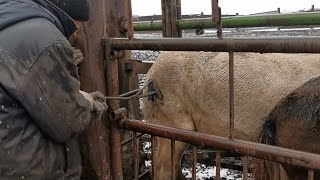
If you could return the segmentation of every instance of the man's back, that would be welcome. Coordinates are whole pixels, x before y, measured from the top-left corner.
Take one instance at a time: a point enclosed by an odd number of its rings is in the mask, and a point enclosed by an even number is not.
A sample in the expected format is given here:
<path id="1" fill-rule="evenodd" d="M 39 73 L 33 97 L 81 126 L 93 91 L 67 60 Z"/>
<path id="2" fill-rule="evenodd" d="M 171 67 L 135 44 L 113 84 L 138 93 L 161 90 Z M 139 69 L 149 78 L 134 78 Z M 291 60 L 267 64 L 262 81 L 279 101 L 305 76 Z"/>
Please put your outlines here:
<path id="1" fill-rule="evenodd" d="M 73 60 L 72 48 L 65 37 L 65 30 L 56 27 L 67 27 L 56 20 L 51 13 L 31 0 L 12 0 L 0 5 L 0 14 L 3 18 L 0 22 L 0 161 L 0 177 L 4 179 L 15 179 L 19 178 L 28 179 L 78 179 L 81 173 L 81 164 L 79 148 L 76 136 L 84 130 L 91 118 L 89 102 L 79 93 L 80 87 L 76 70 Z M 24 16 L 18 12 L 27 12 L 32 9 L 32 16 Z M 16 8 L 15 14 L 8 13 L 9 8 Z"/>

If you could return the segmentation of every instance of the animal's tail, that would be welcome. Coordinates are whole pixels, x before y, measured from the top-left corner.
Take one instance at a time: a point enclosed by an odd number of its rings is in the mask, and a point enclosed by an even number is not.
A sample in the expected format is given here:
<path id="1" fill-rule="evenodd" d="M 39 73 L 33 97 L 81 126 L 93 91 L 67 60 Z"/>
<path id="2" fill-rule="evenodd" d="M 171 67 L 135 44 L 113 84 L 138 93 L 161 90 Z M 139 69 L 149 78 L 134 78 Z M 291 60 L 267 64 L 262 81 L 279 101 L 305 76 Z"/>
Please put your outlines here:
<path id="1" fill-rule="evenodd" d="M 265 123 L 263 124 L 263 128 L 261 132 L 259 142 L 263 144 L 274 145 L 276 145 L 276 128 L 274 111 L 272 111 L 265 119 Z M 274 172 L 275 168 L 277 168 L 273 162 L 261 159 L 255 159 L 254 162 L 254 168 L 253 175 L 256 180 L 269 180 L 274 178 Z"/>

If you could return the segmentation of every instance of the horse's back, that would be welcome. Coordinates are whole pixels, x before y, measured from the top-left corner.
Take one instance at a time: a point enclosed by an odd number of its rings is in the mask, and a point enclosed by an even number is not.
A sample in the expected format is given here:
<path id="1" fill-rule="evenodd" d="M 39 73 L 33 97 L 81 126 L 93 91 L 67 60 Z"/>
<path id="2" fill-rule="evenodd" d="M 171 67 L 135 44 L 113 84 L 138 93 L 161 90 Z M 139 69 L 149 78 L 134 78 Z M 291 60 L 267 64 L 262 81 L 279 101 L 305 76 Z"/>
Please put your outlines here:
<path id="1" fill-rule="evenodd" d="M 147 76 L 147 80 L 153 80 L 159 88 L 164 98 L 155 102 L 151 102 L 144 98 L 144 109 L 145 119 L 155 123 L 175 126 L 180 123 L 164 122 L 167 121 L 179 121 L 179 118 L 169 120 L 163 117 L 174 114 L 180 114 L 176 117 L 182 117 L 187 116 L 192 119 L 196 130 L 212 134 L 223 136 L 228 136 L 229 120 L 229 104 L 228 96 L 229 92 L 228 83 L 229 79 L 228 72 L 229 57 L 228 53 L 190 52 L 162 52 L 157 60 L 150 70 Z M 309 79 L 317 76 L 320 66 L 320 55 L 298 54 L 268 54 L 246 53 L 235 53 L 234 66 L 235 88 L 235 123 L 236 137 L 238 138 L 256 141 L 262 129 L 263 119 L 280 99 Z"/>

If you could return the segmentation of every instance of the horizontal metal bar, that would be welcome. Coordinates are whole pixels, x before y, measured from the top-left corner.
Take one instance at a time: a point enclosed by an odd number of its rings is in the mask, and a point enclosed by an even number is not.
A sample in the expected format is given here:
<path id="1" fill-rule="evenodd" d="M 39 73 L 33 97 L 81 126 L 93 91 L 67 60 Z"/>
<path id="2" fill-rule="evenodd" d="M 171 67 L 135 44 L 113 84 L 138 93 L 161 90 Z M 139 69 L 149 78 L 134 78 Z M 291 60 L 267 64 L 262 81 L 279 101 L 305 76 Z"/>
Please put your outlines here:
<path id="1" fill-rule="evenodd" d="M 170 38 L 148 39 L 130 39 L 132 40 L 125 39 L 115 38 L 111 40 L 111 44 L 113 49 L 125 50 L 151 50 L 174 51 L 202 51 L 225 52 L 247 52 L 270 53 L 320 53 L 320 37 L 270 37 L 266 38 L 225 38 L 221 39 L 215 38 Z"/>
<path id="2" fill-rule="evenodd" d="M 307 13 L 302 13 L 280 14 L 266 15 L 244 16 L 222 17 L 222 28 L 232 28 L 255 27 L 286 26 L 309 25 L 320 25 L 320 12 L 309 12 Z M 193 19 L 187 19 L 179 20 L 179 29 L 195 29 L 216 28 L 217 26 L 216 22 L 212 22 L 212 18 L 197 18 Z M 133 25 L 135 31 L 154 31 L 161 30 L 162 26 L 161 25 L 161 21 L 153 21 L 151 22 L 137 22 Z"/>
<path id="3" fill-rule="evenodd" d="M 288 149 L 279 147 L 256 143 L 240 140 L 235 139 L 231 140 L 227 138 L 196 132 L 179 129 L 158 125 L 148 123 L 135 120 L 127 119 L 123 119 L 118 122 L 120 128 L 147 134 L 151 134 L 153 137 L 157 136 L 179 141 L 185 142 L 193 145 L 207 147 L 211 147 L 228 151 L 234 152 L 248 156 L 255 157 L 278 162 L 307 168 L 308 169 L 315 169 L 320 170 L 320 155 L 316 154 L 293 150 Z"/>

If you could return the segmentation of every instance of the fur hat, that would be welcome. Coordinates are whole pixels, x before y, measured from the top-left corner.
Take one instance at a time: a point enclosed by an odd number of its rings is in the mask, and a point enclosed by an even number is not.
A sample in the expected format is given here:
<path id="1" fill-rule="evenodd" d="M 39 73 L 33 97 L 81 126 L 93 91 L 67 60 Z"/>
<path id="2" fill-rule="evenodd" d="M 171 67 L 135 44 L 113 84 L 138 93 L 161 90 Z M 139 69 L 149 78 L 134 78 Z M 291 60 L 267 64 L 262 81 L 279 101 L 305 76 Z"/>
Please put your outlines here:
<path id="1" fill-rule="evenodd" d="M 84 21 L 88 21 L 90 17 L 91 11 L 91 5 L 90 0 L 47 0 L 59 8 L 71 17 L 72 19 L 77 20 Z"/>

